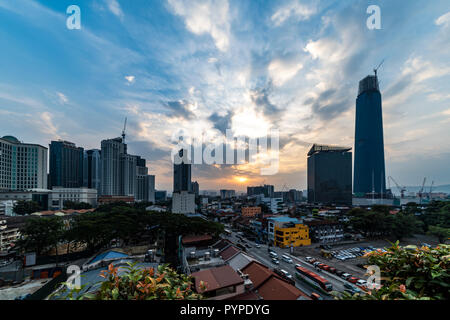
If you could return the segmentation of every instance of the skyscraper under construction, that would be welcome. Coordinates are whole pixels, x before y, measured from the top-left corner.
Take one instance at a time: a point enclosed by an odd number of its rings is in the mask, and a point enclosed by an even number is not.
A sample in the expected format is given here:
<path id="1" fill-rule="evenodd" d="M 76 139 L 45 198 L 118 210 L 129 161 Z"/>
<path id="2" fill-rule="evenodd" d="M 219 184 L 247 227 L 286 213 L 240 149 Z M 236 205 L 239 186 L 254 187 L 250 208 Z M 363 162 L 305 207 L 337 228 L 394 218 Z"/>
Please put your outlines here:
<path id="1" fill-rule="evenodd" d="M 385 170 L 384 145 L 383 130 L 382 107 L 382 101 L 377 74 L 375 69 L 375 75 L 369 75 L 359 82 L 359 90 L 356 102 L 356 113 L 354 159 L 354 194 L 379 194 L 383 195 L 386 193 Z"/>

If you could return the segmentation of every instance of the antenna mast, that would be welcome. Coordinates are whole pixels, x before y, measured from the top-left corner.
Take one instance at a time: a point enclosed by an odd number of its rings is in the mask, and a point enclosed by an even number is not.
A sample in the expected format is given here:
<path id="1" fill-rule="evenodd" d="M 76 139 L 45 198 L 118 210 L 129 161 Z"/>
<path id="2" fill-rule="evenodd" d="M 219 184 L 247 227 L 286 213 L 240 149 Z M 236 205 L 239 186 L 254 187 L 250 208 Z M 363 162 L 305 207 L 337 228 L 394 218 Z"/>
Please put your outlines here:
<path id="1" fill-rule="evenodd" d="M 122 133 L 122 142 L 125 143 L 125 139 L 126 135 L 125 131 L 126 131 L 127 120 L 127 116 L 125 119 L 124 126 Z"/>

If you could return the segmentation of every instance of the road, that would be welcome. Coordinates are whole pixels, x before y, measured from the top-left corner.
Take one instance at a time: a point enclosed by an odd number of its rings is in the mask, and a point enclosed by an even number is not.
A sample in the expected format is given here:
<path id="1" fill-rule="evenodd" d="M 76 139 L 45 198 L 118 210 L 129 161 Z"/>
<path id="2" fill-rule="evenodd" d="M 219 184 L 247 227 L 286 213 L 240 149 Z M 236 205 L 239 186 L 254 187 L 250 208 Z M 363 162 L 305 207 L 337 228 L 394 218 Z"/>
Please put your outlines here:
<path id="1" fill-rule="evenodd" d="M 290 273 L 295 279 L 297 288 L 310 296 L 314 292 L 320 295 L 325 300 L 330 300 L 334 299 L 332 296 L 324 294 L 314 287 L 307 283 L 296 278 L 295 264 L 298 264 L 307 269 L 319 275 L 329 281 L 333 286 L 333 291 L 343 292 L 345 288 L 343 286 L 346 281 L 334 275 L 323 270 L 318 270 L 304 260 L 289 254 L 289 249 L 284 249 L 272 246 L 271 249 L 277 253 L 279 258 L 279 265 L 274 264 L 268 254 L 268 245 L 260 245 L 260 248 L 256 248 L 256 244 L 248 240 L 244 240 L 244 243 L 248 244 L 252 247 L 247 249 L 247 254 L 248 254 L 265 265 L 273 269 L 278 268 L 283 269 Z M 236 233 L 232 232 L 232 234 L 227 238 L 236 244 L 241 243 L 237 237 Z M 281 255 L 285 254 L 291 257 L 294 262 L 291 264 L 281 260 Z"/>

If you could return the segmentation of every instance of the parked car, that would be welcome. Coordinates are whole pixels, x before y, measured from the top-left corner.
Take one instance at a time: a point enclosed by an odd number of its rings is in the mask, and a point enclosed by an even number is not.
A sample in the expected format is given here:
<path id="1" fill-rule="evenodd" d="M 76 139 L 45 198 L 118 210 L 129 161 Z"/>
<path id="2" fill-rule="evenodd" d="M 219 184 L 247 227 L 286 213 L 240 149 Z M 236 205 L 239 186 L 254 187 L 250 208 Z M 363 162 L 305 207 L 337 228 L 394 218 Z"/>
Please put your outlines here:
<path id="1" fill-rule="evenodd" d="M 360 286 L 365 286 L 367 285 L 367 281 L 365 280 L 359 279 L 361 280 L 359 280 L 355 283 Z"/>
<path id="2" fill-rule="evenodd" d="M 299 264 L 295 264 L 295 267 L 301 267 L 301 265 Z"/>
<path id="3" fill-rule="evenodd" d="M 351 277 L 351 274 L 347 273 L 345 273 L 341 275 L 341 279 L 342 277 L 345 281 L 346 280 Z"/>
<path id="4" fill-rule="evenodd" d="M 279 265 L 279 260 L 275 258 L 273 258 L 272 260 L 272 264 L 273 263 L 277 265 Z"/>
<path id="5" fill-rule="evenodd" d="M 346 280 L 349 281 L 351 283 L 352 283 L 356 284 L 359 279 L 355 277 L 351 277 Z"/>
<path id="6" fill-rule="evenodd" d="M 282 260 L 288 263 L 293 263 L 293 260 L 289 257 L 286 255 L 282 255 Z"/>
<path id="7" fill-rule="evenodd" d="M 313 261 L 313 258 L 308 256 L 304 258 L 306 259 L 305 260 L 309 262 L 311 262 L 312 259 Z"/>
<path id="8" fill-rule="evenodd" d="M 322 269 L 326 271 L 329 271 L 330 270 L 330 266 L 326 265 L 322 265 L 321 268 Z"/>
<path id="9" fill-rule="evenodd" d="M 337 270 L 335 269 L 337 268 L 331 267 L 329 268 L 329 272 L 334 273 L 336 273 Z"/>
<path id="10" fill-rule="evenodd" d="M 269 255 L 271 258 L 277 258 L 278 256 L 275 252 L 271 251 L 270 250 Z"/>
<path id="11" fill-rule="evenodd" d="M 355 286 L 348 283 L 345 283 L 344 286 L 345 287 L 345 291 L 347 291 L 351 293 L 352 295 L 356 293 L 361 293 L 361 290 Z"/>
<path id="12" fill-rule="evenodd" d="M 317 300 L 323 300 L 323 298 L 318 294 L 314 292 L 312 292 L 310 297 L 312 298 L 310 299 Z"/>

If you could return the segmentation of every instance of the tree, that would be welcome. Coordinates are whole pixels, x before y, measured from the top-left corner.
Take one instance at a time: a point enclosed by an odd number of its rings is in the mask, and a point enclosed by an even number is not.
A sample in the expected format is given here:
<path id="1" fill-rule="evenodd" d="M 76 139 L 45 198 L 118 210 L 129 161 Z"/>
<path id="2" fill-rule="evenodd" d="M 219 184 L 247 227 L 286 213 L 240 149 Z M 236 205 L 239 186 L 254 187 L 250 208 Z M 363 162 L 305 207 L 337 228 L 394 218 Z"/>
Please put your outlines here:
<path id="1" fill-rule="evenodd" d="M 76 202 L 68 200 L 64 201 L 64 210 L 75 209 L 73 210 L 91 209 L 92 209 L 92 205 L 88 203 L 82 202 Z"/>
<path id="2" fill-rule="evenodd" d="M 85 286 L 79 289 L 73 289 L 67 293 L 65 290 L 53 296 L 60 299 L 75 300 L 197 300 L 202 299 L 202 295 L 192 291 L 192 278 L 186 275 L 178 273 L 166 265 L 161 265 L 157 268 L 141 269 L 135 267 L 135 264 L 128 263 L 128 267 L 123 267 L 126 271 L 120 275 L 118 268 L 110 264 L 107 270 L 102 271 L 100 276 L 106 279 L 99 283 L 100 287 L 92 292 L 88 292 L 93 286 L 87 287 Z"/>
<path id="3" fill-rule="evenodd" d="M 42 207 L 37 202 L 33 201 L 28 201 L 20 200 L 15 203 L 13 210 L 16 214 L 21 215 L 25 215 L 30 214 L 41 211 Z"/>
<path id="4" fill-rule="evenodd" d="M 444 243 L 449 237 L 450 239 L 450 228 L 446 228 L 437 226 L 429 226 L 429 230 L 427 234 L 437 237 L 440 243 Z"/>
<path id="5" fill-rule="evenodd" d="M 376 251 L 367 255 L 369 265 L 377 265 L 381 271 L 381 276 L 384 281 L 381 288 L 369 291 L 367 295 L 355 295 L 343 294 L 341 299 L 364 300 L 433 300 L 448 300 L 450 297 L 450 275 L 448 272 L 450 265 L 450 245 L 440 245 L 435 248 L 421 247 L 412 246 L 402 247 L 397 242 L 384 252 Z"/>
<path id="6" fill-rule="evenodd" d="M 56 252 L 56 256 L 58 256 L 57 246 L 64 236 L 64 225 L 60 217 L 52 217 L 48 218 L 34 217 L 27 220 L 24 227 L 21 231 L 22 237 L 17 241 L 17 246 L 25 250 L 30 250 L 34 251 L 39 255 L 51 248 L 55 248 Z"/>

